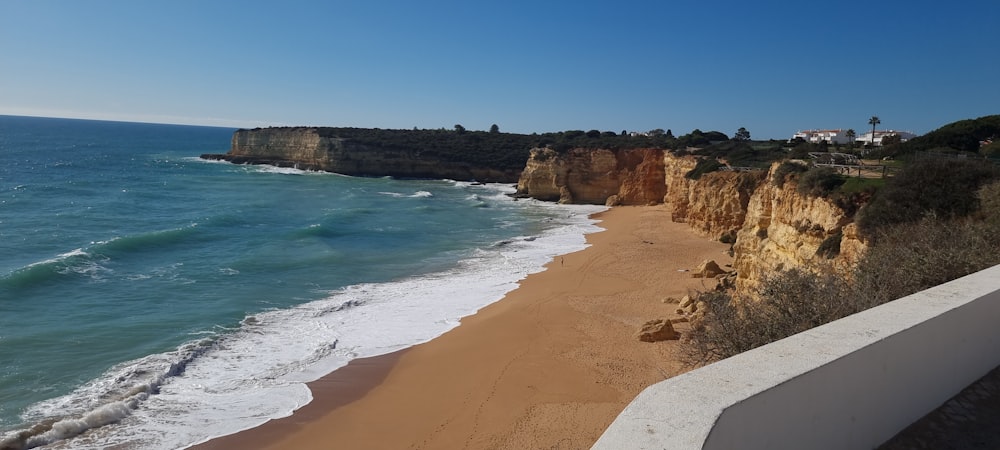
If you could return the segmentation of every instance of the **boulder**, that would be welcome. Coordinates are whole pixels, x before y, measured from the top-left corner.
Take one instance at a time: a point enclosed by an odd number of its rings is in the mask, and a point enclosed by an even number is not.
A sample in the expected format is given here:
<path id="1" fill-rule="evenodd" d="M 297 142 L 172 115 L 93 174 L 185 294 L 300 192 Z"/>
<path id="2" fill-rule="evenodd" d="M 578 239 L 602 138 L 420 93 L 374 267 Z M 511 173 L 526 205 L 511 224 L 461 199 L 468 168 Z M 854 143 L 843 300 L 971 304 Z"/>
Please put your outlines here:
<path id="1" fill-rule="evenodd" d="M 654 342 L 668 340 L 674 340 L 679 339 L 679 335 L 674 329 L 671 321 L 662 319 L 657 319 L 645 323 L 642 327 L 638 334 L 639 340 L 645 342 Z"/>
<path id="2" fill-rule="evenodd" d="M 721 274 L 726 274 L 727 272 L 720 267 L 714 260 L 706 260 L 701 263 L 691 276 L 695 278 L 714 278 Z"/>

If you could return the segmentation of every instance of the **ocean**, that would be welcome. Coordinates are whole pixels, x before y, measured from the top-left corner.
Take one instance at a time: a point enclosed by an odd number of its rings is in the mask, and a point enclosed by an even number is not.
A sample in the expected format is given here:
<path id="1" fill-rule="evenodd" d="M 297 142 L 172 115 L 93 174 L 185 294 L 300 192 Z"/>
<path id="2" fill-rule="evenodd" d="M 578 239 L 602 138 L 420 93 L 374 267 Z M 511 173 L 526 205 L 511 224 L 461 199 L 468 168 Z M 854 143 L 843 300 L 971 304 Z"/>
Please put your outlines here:
<path id="1" fill-rule="evenodd" d="M 251 166 L 201 160 L 198 154 L 227 152 L 233 129 L 224 128 L 0 116 L 0 448 L 182 448 L 285 416 L 312 400 L 306 384 L 356 358 L 387 353 L 429 340 L 458 325 L 460 319 L 497 300 L 555 256 L 586 248 L 584 234 L 600 230 L 588 216 L 605 208 L 511 199 L 514 186 L 451 181 L 361 178 L 267 166 Z"/>

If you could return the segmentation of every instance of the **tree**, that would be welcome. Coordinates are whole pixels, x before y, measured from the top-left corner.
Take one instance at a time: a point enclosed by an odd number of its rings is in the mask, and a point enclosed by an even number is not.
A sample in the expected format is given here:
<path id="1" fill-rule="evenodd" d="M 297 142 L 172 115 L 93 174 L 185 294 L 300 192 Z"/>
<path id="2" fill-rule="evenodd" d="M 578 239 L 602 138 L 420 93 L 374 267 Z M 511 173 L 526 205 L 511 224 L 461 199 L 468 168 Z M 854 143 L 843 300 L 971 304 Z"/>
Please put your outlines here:
<path id="1" fill-rule="evenodd" d="M 656 129 L 650 130 L 648 133 L 649 136 L 660 136 L 664 134 L 665 133 L 663 129 L 658 128 Z"/>
<path id="2" fill-rule="evenodd" d="M 674 138 L 674 136 L 672 132 L 672 130 L 668 129 L 667 130 L 665 134 L 665 137 L 670 138 Z"/>
<path id="3" fill-rule="evenodd" d="M 499 133 L 499 128 L 497 124 L 492 124 L 489 131 L 491 133 Z"/>
<path id="4" fill-rule="evenodd" d="M 871 146 L 874 147 L 874 141 L 875 137 L 876 125 L 880 124 L 881 122 L 878 116 L 873 115 L 869 120 L 868 122 L 872 127 Z"/>
<path id="5" fill-rule="evenodd" d="M 882 139 L 881 143 L 883 147 L 890 146 L 896 144 L 898 144 L 902 142 L 900 135 L 895 133 L 885 135 Z"/>
<path id="6" fill-rule="evenodd" d="M 850 148 L 853 149 L 856 136 L 856 132 L 852 129 L 848 129 L 845 133 L 845 135 L 848 139 Z"/>
<path id="7" fill-rule="evenodd" d="M 740 127 L 733 137 L 734 140 L 739 141 L 750 141 L 750 133 L 745 127 Z"/>
<path id="8" fill-rule="evenodd" d="M 454 127 L 455 131 L 459 134 L 463 134 L 466 132 L 466 128 L 463 126 L 459 124 L 454 125 Z"/>

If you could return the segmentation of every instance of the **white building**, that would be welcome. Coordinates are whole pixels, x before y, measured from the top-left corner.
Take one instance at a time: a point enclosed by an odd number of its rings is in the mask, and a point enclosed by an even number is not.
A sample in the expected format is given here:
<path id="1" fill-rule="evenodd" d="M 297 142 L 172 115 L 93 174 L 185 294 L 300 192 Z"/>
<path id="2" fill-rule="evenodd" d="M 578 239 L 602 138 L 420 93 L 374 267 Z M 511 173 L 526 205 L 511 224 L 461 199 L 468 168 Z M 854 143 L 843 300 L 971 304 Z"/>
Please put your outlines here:
<path id="1" fill-rule="evenodd" d="M 857 137 L 856 142 L 859 144 L 864 145 L 874 143 L 875 146 L 881 146 L 883 138 L 888 136 L 897 135 L 900 137 L 900 142 L 905 142 L 917 136 L 911 132 L 892 130 L 876 130 L 874 136 L 874 142 L 872 137 L 872 132 L 869 131 Z"/>
<path id="2" fill-rule="evenodd" d="M 830 144 L 847 144 L 850 142 L 850 138 L 846 135 L 847 131 L 846 129 L 829 129 L 827 130 L 811 130 L 799 131 L 792 136 L 791 141 L 800 138 L 807 142 L 818 144 L 824 142 L 824 141 Z"/>

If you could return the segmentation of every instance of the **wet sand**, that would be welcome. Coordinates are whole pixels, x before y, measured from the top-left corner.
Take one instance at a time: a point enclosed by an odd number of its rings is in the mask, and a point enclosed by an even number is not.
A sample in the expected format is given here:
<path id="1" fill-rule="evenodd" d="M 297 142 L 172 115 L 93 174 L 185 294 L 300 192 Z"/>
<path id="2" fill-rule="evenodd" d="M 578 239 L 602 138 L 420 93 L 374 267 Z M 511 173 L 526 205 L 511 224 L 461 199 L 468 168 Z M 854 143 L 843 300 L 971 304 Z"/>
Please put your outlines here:
<path id="1" fill-rule="evenodd" d="M 678 341 L 640 342 L 635 335 L 644 322 L 675 317 L 676 304 L 663 302 L 670 297 L 679 298 L 691 291 L 712 289 L 716 281 L 691 278 L 691 272 L 704 260 L 713 259 L 721 266 L 731 263 L 727 245 L 695 233 L 684 224 L 672 223 L 666 206 L 617 207 L 597 216 L 604 231 L 587 236 L 592 247 L 554 259 L 544 272 L 531 275 L 503 299 L 462 320 L 462 325 L 427 343 L 381 357 L 360 359 L 311 384 L 315 400 L 289 417 L 194 447 L 200 449 L 332 449 L 589 448 L 621 410 L 646 386 L 687 370 L 678 360 Z"/>

